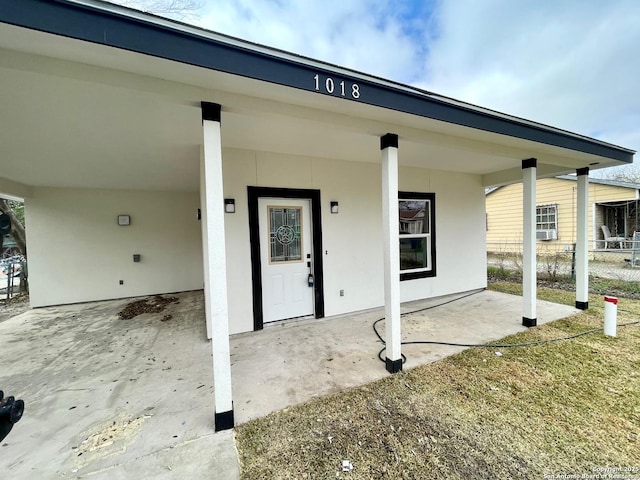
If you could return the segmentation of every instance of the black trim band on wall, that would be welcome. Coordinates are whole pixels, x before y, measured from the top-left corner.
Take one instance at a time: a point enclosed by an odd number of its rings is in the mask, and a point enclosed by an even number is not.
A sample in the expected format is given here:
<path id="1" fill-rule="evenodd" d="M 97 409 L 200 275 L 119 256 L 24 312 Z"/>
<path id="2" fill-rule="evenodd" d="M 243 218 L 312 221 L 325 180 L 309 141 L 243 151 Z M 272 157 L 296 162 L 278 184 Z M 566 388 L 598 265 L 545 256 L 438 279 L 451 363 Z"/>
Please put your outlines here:
<path id="1" fill-rule="evenodd" d="M 386 148 L 391 147 L 398 148 L 399 143 L 398 142 L 398 134 L 388 133 L 380 137 L 380 149 L 383 150 Z"/>
<path id="2" fill-rule="evenodd" d="M 234 413 L 233 409 L 228 411 L 219 413 L 215 413 L 214 422 L 214 428 L 216 432 L 230 429 L 234 428 Z"/>
<path id="3" fill-rule="evenodd" d="M 588 308 L 588 302 L 576 301 L 575 304 L 576 309 L 585 310 L 589 309 Z"/>
<path id="4" fill-rule="evenodd" d="M 579 176 L 589 175 L 589 167 L 585 167 L 576 170 L 576 175 Z"/>
<path id="5" fill-rule="evenodd" d="M 455 103 L 426 91 L 422 91 L 391 81 L 381 82 L 370 76 L 363 78 L 361 74 L 320 62 L 310 65 L 304 57 L 288 54 L 286 59 L 279 50 L 263 48 L 267 51 L 259 51 L 247 41 L 236 44 L 198 34 L 196 26 L 192 31 L 180 30 L 185 27 L 164 19 L 165 25 L 152 22 L 153 16 L 148 14 L 135 18 L 92 6 L 62 1 L 40 0 L 1 1 L 0 22 L 79 40 L 126 50 L 186 64 L 307 91 L 320 95 L 341 97 L 339 89 L 330 94 L 316 90 L 314 79 L 316 75 L 344 80 L 360 87 L 358 97 L 344 99 L 499 134 L 583 152 L 629 163 L 633 162 L 634 151 L 538 124 L 534 124 L 476 108 L 470 105 Z"/>
<path id="6" fill-rule="evenodd" d="M 431 202 L 430 217 L 431 246 L 430 250 L 431 256 L 431 269 L 427 271 L 406 273 L 400 273 L 400 281 L 410 280 L 433 277 L 437 276 L 436 261 L 436 204 L 435 193 L 431 192 L 427 193 L 421 192 L 408 192 L 400 191 L 398 194 L 399 201 L 406 199 L 428 200 Z M 400 234 L 398 241 L 403 237 Z"/>
<path id="7" fill-rule="evenodd" d="M 385 361 L 386 370 L 390 373 L 395 374 L 393 373 L 398 373 L 402 371 L 402 359 L 395 360 L 391 360 L 388 358 L 386 358 Z"/>
<path id="8" fill-rule="evenodd" d="M 262 296 L 262 282 L 258 200 L 265 197 L 272 198 L 309 199 L 311 203 L 311 210 L 314 274 L 314 312 L 315 318 L 324 318 L 324 291 L 321 205 L 320 190 L 261 187 L 248 186 L 249 220 L 252 279 L 252 291 L 254 322 L 254 330 L 260 330 L 264 328 Z"/>
<path id="9" fill-rule="evenodd" d="M 201 104 L 202 116 L 202 120 L 221 122 L 221 105 L 216 103 L 206 102 L 202 101 Z"/>
<path id="10" fill-rule="evenodd" d="M 530 159 L 526 159 L 522 160 L 522 169 L 535 168 L 537 167 L 537 159 L 535 158 L 528 158 Z"/>

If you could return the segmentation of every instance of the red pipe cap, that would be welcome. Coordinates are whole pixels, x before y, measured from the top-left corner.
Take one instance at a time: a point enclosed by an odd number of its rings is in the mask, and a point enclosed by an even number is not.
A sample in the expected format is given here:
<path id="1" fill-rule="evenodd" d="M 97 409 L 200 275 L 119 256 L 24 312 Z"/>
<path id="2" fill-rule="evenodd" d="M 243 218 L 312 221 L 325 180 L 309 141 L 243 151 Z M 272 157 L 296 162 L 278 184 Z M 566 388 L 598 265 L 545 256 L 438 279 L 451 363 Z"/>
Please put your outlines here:
<path id="1" fill-rule="evenodd" d="M 604 299 L 605 302 L 609 302 L 614 304 L 615 305 L 619 304 L 618 303 L 618 301 L 617 297 L 607 296 L 605 296 Z"/>

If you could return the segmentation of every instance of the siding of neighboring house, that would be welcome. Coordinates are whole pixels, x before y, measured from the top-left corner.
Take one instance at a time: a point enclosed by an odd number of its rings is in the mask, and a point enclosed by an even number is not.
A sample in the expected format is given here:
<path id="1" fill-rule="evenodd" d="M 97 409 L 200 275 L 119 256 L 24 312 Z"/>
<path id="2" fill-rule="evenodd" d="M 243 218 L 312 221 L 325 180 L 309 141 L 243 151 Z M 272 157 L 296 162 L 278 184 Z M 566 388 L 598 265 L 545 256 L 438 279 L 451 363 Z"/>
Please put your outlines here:
<path id="1" fill-rule="evenodd" d="M 522 243 L 523 195 L 523 187 L 521 183 L 498 188 L 486 196 L 487 226 L 487 242 L 490 249 L 497 244 L 506 243 Z M 538 179 L 536 186 L 536 206 L 557 204 L 557 221 L 558 227 L 556 240 L 538 241 L 538 244 L 557 245 L 571 244 L 575 242 L 576 219 L 576 193 L 577 185 L 576 181 L 561 178 Z M 627 201 L 636 200 L 636 189 L 596 183 L 589 183 L 588 228 L 588 240 L 592 245 L 594 240 L 599 240 L 603 238 L 600 228 L 604 221 L 602 209 L 595 208 L 595 204 L 605 202 Z"/>

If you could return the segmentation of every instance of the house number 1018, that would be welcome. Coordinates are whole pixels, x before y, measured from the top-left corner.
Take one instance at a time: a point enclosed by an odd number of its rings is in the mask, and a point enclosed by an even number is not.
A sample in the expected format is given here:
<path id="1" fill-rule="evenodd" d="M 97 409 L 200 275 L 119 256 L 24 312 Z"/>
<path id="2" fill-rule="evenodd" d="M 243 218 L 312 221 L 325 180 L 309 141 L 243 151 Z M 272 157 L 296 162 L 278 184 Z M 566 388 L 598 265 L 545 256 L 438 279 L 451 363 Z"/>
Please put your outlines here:
<path id="1" fill-rule="evenodd" d="M 343 97 L 349 96 L 357 100 L 360 96 L 359 85 L 355 83 L 349 84 L 343 80 L 336 83 L 332 77 L 326 77 L 323 82 L 320 76 L 321 75 L 317 74 L 314 76 L 315 88 L 316 91 L 322 91 L 333 95 L 335 93 Z"/>

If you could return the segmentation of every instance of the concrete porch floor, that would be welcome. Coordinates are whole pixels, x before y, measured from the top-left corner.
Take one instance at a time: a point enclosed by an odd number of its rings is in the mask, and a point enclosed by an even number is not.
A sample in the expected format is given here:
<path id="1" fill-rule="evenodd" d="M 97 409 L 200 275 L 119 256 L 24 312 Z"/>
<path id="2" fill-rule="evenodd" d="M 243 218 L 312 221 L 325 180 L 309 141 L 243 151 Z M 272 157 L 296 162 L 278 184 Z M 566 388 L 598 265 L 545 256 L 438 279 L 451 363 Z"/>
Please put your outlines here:
<path id="1" fill-rule="evenodd" d="M 10 479 L 88 478 L 95 479 L 154 478 L 239 478 L 239 470 L 232 431 L 213 433 L 213 386 L 210 345 L 205 339 L 202 291 L 177 294 L 180 300 L 159 314 L 144 314 L 129 320 L 120 320 L 116 314 L 130 301 L 120 300 L 30 310 L 0 323 L 0 389 L 25 401 L 25 415 L 0 446 L 0 469 Z M 231 343 L 233 390 L 236 424 L 295 404 L 388 376 L 377 356 L 381 346 L 371 327 L 373 321 L 383 316 L 382 308 L 345 316 L 278 323 L 267 326 L 263 331 L 232 336 Z M 521 324 L 521 297 L 484 291 L 452 303 L 403 318 L 403 340 L 429 340 L 466 343 L 485 343 L 525 329 Z M 437 360 L 464 348 L 429 345 L 413 345 L 402 347 L 408 358 L 405 369 Z M 571 307 L 538 301 L 538 324 L 565 317 L 577 311 Z M 403 305 L 403 312 L 416 310 L 460 297 L 455 295 Z M 385 332 L 383 321 L 378 331 Z M 172 319 L 161 320 L 168 313 Z"/>

